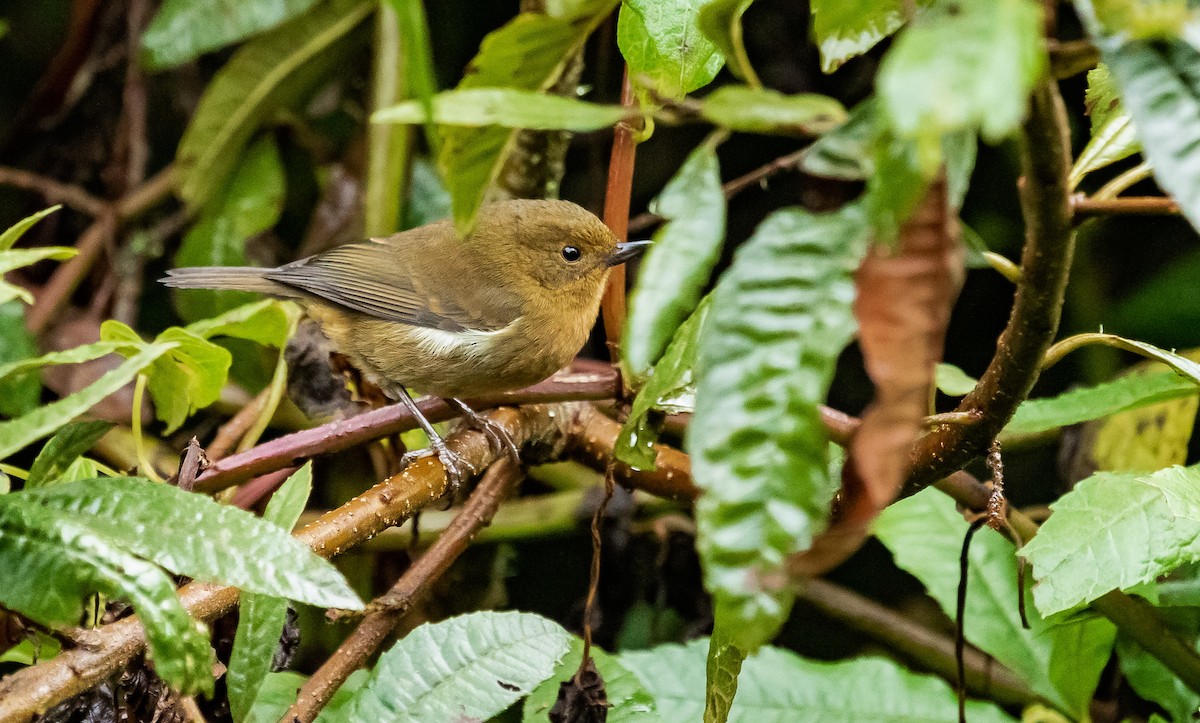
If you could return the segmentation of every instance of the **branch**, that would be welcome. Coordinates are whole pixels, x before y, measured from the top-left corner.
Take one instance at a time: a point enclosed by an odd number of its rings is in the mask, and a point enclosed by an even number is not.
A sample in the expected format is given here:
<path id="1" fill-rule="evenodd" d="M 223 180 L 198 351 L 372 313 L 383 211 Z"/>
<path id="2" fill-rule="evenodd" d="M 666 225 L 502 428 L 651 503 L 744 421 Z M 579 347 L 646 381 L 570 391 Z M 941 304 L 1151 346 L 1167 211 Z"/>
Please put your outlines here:
<path id="1" fill-rule="evenodd" d="M 47 202 L 52 204 L 61 203 L 78 211 L 94 216 L 102 215 L 107 210 L 107 202 L 93 195 L 78 185 L 65 183 L 18 168 L 0 166 L 0 185 L 8 186 L 36 192 Z"/>
<path id="2" fill-rule="evenodd" d="M 917 443 L 913 468 L 904 491 L 909 495 L 959 469 L 986 450 L 1013 415 L 1018 405 L 1027 397 L 1037 379 L 1041 360 L 1057 332 L 1074 245 L 1074 233 L 1067 176 L 1071 163 L 1069 137 L 1063 103 L 1055 81 L 1047 80 L 1033 91 L 1029 116 L 1023 124 L 1021 200 L 1027 238 L 1021 261 L 1022 274 L 1007 327 L 998 340 L 997 351 L 978 385 L 963 399 L 956 411 L 980 413 L 981 417 L 975 424 L 939 426 Z"/>
<path id="3" fill-rule="evenodd" d="M 1176 215 L 1180 213 L 1179 204 L 1171 197 L 1124 197 L 1108 199 L 1089 198 L 1081 194 L 1076 194 L 1071 197 L 1071 207 L 1077 221 L 1092 217 L 1107 215 Z"/>
<path id="4" fill-rule="evenodd" d="M 615 126 L 606 192 L 603 221 L 620 241 L 627 240 L 631 191 L 636 149 L 633 127 L 625 120 Z M 624 265 L 617 265 L 611 269 L 601 303 L 602 319 L 610 355 L 614 362 L 618 360 L 620 339 L 626 315 L 626 274 Z M 636 103 L 626 66 L 622 85 L 621 104 L 626 107 L 634 107 Z"/>
<path id="5" fill-rule="evenodd" d="M 454 521 L 430 547 L 396 582 L 387 592 L 368 606 L 368 612 L 355 629 L 338 648 L 302 686 L 295 701 L 283 718 L 291 723 L 311 723 L 352 673 L 365 666 L 393 631 L 411 605 L 439 579 L 469 546 L 476 533 L 490 523 L 501 503 L 516 487 L 524 474 L 505 456 L 489 468 Z"/>
<path id="6" fill-rule="evenodd" d="M 1088 40 L 1061 41 L 1047 40 L 1047 50 L 1049 54 L 1051 73 L 1054 78 L 1061 79 L 1068 78 L 1096 67 L 1100 61 L 1100 53 L 1097 47 Z"/>

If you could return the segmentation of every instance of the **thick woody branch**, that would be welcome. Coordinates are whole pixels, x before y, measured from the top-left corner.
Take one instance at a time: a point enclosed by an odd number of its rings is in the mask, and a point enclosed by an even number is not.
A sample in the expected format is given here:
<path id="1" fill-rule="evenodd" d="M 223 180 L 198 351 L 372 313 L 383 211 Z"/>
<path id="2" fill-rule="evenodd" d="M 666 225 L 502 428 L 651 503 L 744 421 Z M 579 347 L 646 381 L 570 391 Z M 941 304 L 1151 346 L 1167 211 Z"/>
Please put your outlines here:
<path id="1" fill-rule="evenodd" d="M 959 469 L 973 459 L 983 454 L 1030 392 L 1037 379 L 1041 360 L 1057 332 L 1074 245 L 1074 232 L 1067 175 L 1071 164 L 1069 137 L 1064 106 L 1055 81 L 1047 80 L 1033 91 L 1029 116 L 1023 124 L 1021 155 L 1024 178 L 1019 190 L 1026 227 L 1026 242 L 1021 262 L 1022 274 L 1007 327 L 999 338 L 994 358 L 975 389 L 964 398 L 956 411 L 980 414 L 977 423 L 939 426 L 919 441 L 905 492 L 911 494 Z"/>

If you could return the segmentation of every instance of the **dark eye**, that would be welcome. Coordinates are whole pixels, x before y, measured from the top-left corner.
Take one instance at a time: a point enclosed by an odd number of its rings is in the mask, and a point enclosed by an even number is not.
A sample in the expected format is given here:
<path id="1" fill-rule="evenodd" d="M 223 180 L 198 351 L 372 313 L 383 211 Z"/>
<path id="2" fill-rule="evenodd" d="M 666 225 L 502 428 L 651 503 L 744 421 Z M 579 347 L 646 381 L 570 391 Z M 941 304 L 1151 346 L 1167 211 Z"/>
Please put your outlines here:
<path id="1" fill-rule="evenodd" d="M 573 263 L 578 261 L 582 257 L 582 253 L 577 247 L 571 246 L 564 246 L 561 253 L 564 259 L 568 262 Z"/>

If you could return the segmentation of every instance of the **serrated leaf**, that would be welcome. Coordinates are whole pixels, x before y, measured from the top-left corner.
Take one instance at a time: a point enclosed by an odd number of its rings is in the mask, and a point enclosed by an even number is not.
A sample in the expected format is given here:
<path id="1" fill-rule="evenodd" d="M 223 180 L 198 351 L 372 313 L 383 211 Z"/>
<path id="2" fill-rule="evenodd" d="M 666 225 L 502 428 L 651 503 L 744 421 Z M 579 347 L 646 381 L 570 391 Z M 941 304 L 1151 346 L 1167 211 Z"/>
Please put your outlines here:
<path id="1" fill-rule="evenodd" d="M 231 716 L 239 723 L 247 718 L 265 678 L 271 671 L 272 664 L 287 617 L 288 601 L 284 598 L 245 592 L 241 596 L 237 629 L 226 675 L 226 679 Z M 264 511 L 262 519 L 278 526 L 286 532 L 290 532 L 306 506 L 312 487 L 312 463 L 308 462 L 296 472 L 273 494 Z"/>
<path id="2" fill-rule="evenodd" d="M 178 600 L 173 582 L 156 566 L 132 554 L 84 522 L 41 506 L 32 494 L 19 492 L 0 497 L 0 565 L 6 572 L 6 583 L 0 587 L 0 603 L 44 624 L 79 624 L 85 598 L 97 592 L 130 600 L 145 628 L 156 672 L 173 687 L 186 694 L 197 692 L 212 693 L 212 656 L 206 629 L 188 615 Z"/>
<path id="3" fill-rule="evenodd" d="M 977 130 L 988 142 L 996 143 L 1014 131 L 1026 112 L 1027 99 L 1034 84 L 1046 72 L 1047 60 L 1042 40 L 1041 11 L 1033 0 L 960 0 L 956 2 L 936 2 L 898 37 L 881 63 L 877 81 L 878 94 L 893 128 L 900 136 L 934 138 L 959 130 Z"/>
<path id="4" fill-rule="evenodd" d="M 1108 661 L 1117 631 L 1109 621 L 1095 618 L 1055 625 L 1046 622 L 1034 609 L 1027 612 L 1031 630 L 1023 629 L 1018 609 L 1017 562 L 1014 546 L 997 534 L 985 528 L 973 537 L 969 554 L 968 587 L 964 619 L 966 639 L 1008 667 L 1034 691 L 1077 719 L 1086 713 L 1101 672 Z M 891 551 L 898 566 L 918 578 L 948 616 L 955 616 L 959 575 L 959 557 L 968 525 L 949 498 L 932 489 L 894 503 L 875 520 L 874 533 Z"/>
<path id="5" fill-rule="evenodd" d="M 939 391 L 949 396 L 962 396 L 968 394 L 977 385 L 977 380 L 969 376 L 960 368 L 954 365 L 946 363 L 937 363 L 935 370 L 935 383 Z"/>
<path id="6" fill-rule="evenodd" d="M 146 344 L 140 351 L 87 387 L 55 402 L 42 406 L 27 414 L 12 420 L 0 422 L 0 460 L 5 458 L 31 443 L 48 436 L 64 424 L 82 414 L 103 399 L 134 379 L 141 371 L 176 347 L 173 343 Z"/>
<path id="7" fill-rule="evenodd" d="M 903 0 L 811 0 L 811 7 L 813 31 L 820 50 L 822 70 L 826 73 L 831 73 L 851 58 L 864 54 L 885 38 L 897 31 L 905 22 Z M 927 5 L 929 0 L 921 0 L 920 5 Z"/>
<path id="8" fill-rule="evenodd" d="M 738 695 L 733 704 L 728 721 L 734 723 L 860 723 L 910 720 L 925 723 L 953 723 L 958 720 L 956 697 L 950 686 L 936 677 L 913 673 L 884 658 L 862 657 L 835 663 L 810 661 L 782 648 L 765 647 L 745 661 L 740 678 Z M 708 641 L 703 639 L 680 645 L 663 645 L 647 651 L 628 651 L 617 659 L 637 676 L 654 698 L 660 717 L 665 721 L 702 721 L 705 666 Z M 990 703 L 968 700 L 967 719 L 974 723 L 1014 720 Z"/>
<path id="9" fill-rule="evenodd" d="M 43 448 L 30 468 L 25 484 L 25 490 L 54 484 L 78 458 L 92 448 L 95 443 L 114 426 L 111 422 L 91 420 L 71 423 L 60 429 Z"/>
<path id="10" fill-rule="evenodd" d="M 512 88 L 467 88 L 442 92 L 432 98 L 433 122 L 444 125 L 474 127 L 491 126 L 544 130 L 594 131 L 611 126 L 630 115 L 631 111 L 620 106 L 596 104 L 562 96 Z M 427 122 L 426 105 L 418 100 L 411 100 L 379 110 L 371 116 L 374 123 L 388 122 L 417 124 Z"/>
<path id="11" fill-rule="evenodd" d="M 556 623 L 537 615 L 515 612 L 478 612 L 418 627 L 381 656 L 366 685 L 357 693 L 350 710 L 350 720 L 449 720 L 465 718 L 486 719 L 499 713 L 548 679 L 569 648 L 570 635 Z"/>
<path id="12" fill-rule="evenodd" d="M 787 95 L 768 89 L 728 84 L 714 91 L 701 100 L 700 115 L 709 121 L 732 130 L 751 133 L 805 136 L 816 136 L 836 128 L 847 119 L 846 111 L 839 102 L 827 96 L 813 93 Z"/>
<path id="13" fill-rule="evenodd" d="M 696 484 L 705 491 L 697 503 L 698 546 L 705 569 L 706 585 L 716 598 L 717 616 L 738 622 L 734 643 L 748 652 L 772 637 L 788 613 L 793 597 L 786 589 L 785 558 L 806 548 L 826 520 L 837 482 L 829 476 L 827 442 L 817 406 L 824 401 L 838 355 L 854 333 L 852 274 L 867 247 L 868 228 L 860 206 L 850 205 L 836 213 L 816 215 L 797 209 L 785 209 L 770 215 L 740 249 L 715 290 L 697 366 L 697 405 L 687 440 Z"/>
<path id="14" fill-rule="evenodd" d="M 197 209 L 222 189 L 255 132 L 278 110 L 296 103 L 312 90 L 317 81 L 339 62 L 345 49 L 354 43 L 353 33 L 377 6 L 370 0 L 328 0 L 308 12 L 250 42 L 240 49 L 210 82 L 180 143 L 176 156 L 179 179 L 178 193 L 190 208 Z"/>
<path id="15" fill-rule="evenodd" d="M 629 414 L 614 446 L 614 456 L 636 469 L 654 469 L 656 465 L 656 453 L 653 447 L 658 438 L 658 430 L 649 418 L 651 410 L 669 405 L 676 411 L 680 397 L 694 397 L 694 365 L 700 342 L 700 336 L 708 311 L 710 297 L 706 297 L 692 315 L 680 326 L 663 356 L 654 367 L 632 402 Z"/>
<path id="16" fill-rule="evenodd" d="M 632 296 L 621 349 L 628 373 L 634 378 L 643 377 L 659 359 L 680 326 L 696 308 L 720 255 L 725 234 L 726 202 L 721 186 L 720 168 L 713 143 L 704 143 L 694 150 L 652 204 L 653 211 L 668 220 L 654 235 L 654 242 L 646 254 Z"/>
<path id="17" fill-rule="evenodd" d="M 44 209 L 25 218 L 10 227 L 0 234 L 0 251 L 7 251 L 34 225 L 42 219 L 58 210 L 62 207 L 61 204 Z"/>
<path id="18" fill-rule="evenodd" d="M 590 649 L 592 658 L 603 679 L 608 707 L 606 723 L 657 723 L 661 720 L 655 712 L 653 700 L 635 676 L 621 665 L 616 657 L 594 646 Z M 548 714 L 557 699 L 561 682 L 571 678 L 578 668 L 583 652 L 583 641 L 572 635 L 568 652 L 562 659 L 551 676 L 534 690 L 524 701 L 522 719 L 524 723 L 542 723 L 548 719 Z"/>
<path id="19" fill-rule="evenodd" d="M 1200 117 L 1200 51 L 1183 39 L 1139 39 L 1126 32 L 1108 32 L 1097 22 L 1092 2 L 1081 0 L 1077 6 L 1080 18 L 1095 42 L 1120 91 L 1123 109 L 1132 118 L 1146 158 L 1155 170 L 1155 176 L 1160 186 L 1177 200 L 1184 215 L 1195 228 L 1200 224 L 1200 127 L 1179 120 Z"/>
<path id="20" fill-rule="evenodd" d="M 92 529 L 121 542 L 124 546 L 172 571 L 198 580 L 220 582 L 252 592 L 281 597 L 318 606 L 361 609 L 362 603 L 335 568 L 289 534 L 241 509 L 217 503 L 209 497 L 139 478 L 100 478 L 83 482 L 40 489 L 26 493 L 48 507 L 85 518 Z"/>
<path id="21" fill-rule="evenodd" d="M 745 48 L 743 36 L 742 17 L 754 0 L 709 0 L 700 10 L 698 18 L 699 27 L 705 36 L 715 44 L 725 58 L 728 66 L 734 76 L 755 87 L 761 87 L 761 83 L 749 61 Z"/>
<path id="22" fill-rule="evenodd" d="M 1035 602 L 1043 615 L 1050 615 L 1085 604 L 1114 589 L 1123 589 L 1149 582 L 1183 564 L 1200 560 L 1200 469 L 1175 466 L 1149 474 L 1101 472 L 1077 484 L 1075 488 L 1050 506 L 1055 512 L 1042 526 L 1038 535 L 1020 551 L 1033 564 L 1037 582 L 1033 589 Z"/>
<path id="23" fill-rule="evenodd" d="M 631 80 L 640 85 L 644 77 L 656 93 L 665 97 L 677 99 L 710 83 L 724 64 L 724 58 L 715 44 L 701 32 L 697 19 L 705 0 L 623 0 L 616 29 L 618 46 L 628 66 Z"/>
<path id="24" fill-rule="evenodd" d="M 152 69 L 164 69 L 184 63 L 206 53 L 240 41 L 276 26 L 308 10 L 318 0 L 254 0 L 242 3 L 233 12 L 220 0 L 165 0 L 142 36 L 143 62 Z"/>
<path id="25" fill-rule="evenodd" d="M 40 401 L 41 385 L 38 375 L 26 374 L 13 377 L 4 374 L 2 370 L 12 363 L 25 361 L 36 356 L 37 349 L 34 337 L 26 327 L 24 306 L 16 301 L 0 302 L 0 355 L 0 416 L 13 418 L 34 410 Z"/>
<path id="26" fill-rule="evenodd" d="M 1095 386 L 1070 390 L 1054 397 L 1027 400 L 1021 404 L 1013 418 L 1005 428 L 1005 433 L 1024 435 L 1037 433 L 1086 421 L 1153 404 L 1197 395 L 1200 391 L 1195 382 L 1174 373 L 1154 373 L 1123 376 Z"/>
<path id="27" fill-rule="evenodd" d="M 503 27 L 486 36 L 457 89 L 488 88 L 511 88 L 530 91 L 547 91 L 559 80 L 567 62 L 581 47 L 591 33 L 616 5 L 618 0 L 580 0 L 563 15 L 547 15 L 523 12 Z M 469 232 L 490 186 L 504 165 L 516 134 L 515 130 L 493 127 L 446 127 L 438 161 L 452 200 L 453 216 L 460 235 Z"/>
<path id="28" fill-rule="evenodd" d="M 248 240 L 274 226 L 282 213 L 286 184 L 282 161 L 273 139 L 267 136 L 251 144 L 237 164 L 229 183 L 215 203 L 206 205 L 198 220 L 187 232 L 174 258 L 174 266 L 247 266 L 246 245 Z M 181 317 L 188 321 L 210 318 L 257 299 L 256 295 L 238 291 L 199 289 L 179 289 L 174 291 L 175 306 Z"/>

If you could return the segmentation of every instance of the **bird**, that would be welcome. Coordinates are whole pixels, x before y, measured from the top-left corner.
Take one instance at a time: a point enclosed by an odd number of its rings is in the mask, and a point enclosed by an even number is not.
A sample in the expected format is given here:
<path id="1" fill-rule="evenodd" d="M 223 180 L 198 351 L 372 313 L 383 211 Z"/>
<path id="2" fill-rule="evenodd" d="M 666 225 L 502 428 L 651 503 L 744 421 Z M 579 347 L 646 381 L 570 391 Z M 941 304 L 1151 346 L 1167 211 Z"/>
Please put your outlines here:
<path id="1" fill-rule="evenodd" d="M 277 267 L 187 267 L 168 270 L 161 282 L 171 288 L 240 290 L 293 300 L 318 323 L 334 347 L 389 397 L 404 404 L 422 427 L 454 486 L 475 471 L 451 450 L 414 403 L 407 388 L 448 400 L 495 441 L 517 451 L 507 433 L 470 409 L 461 399 L 517 389 L 542 381 L 569 363 L 583 346 L 595 320 L 610 269 L 639 255 L 650 241 L 620 241 L 598 217 L 570 201 L 519 199 L 483 204 L 473 230 L 460 239 L 451 220 L 442 220 L 386 237 L 351 243 Z"/>

